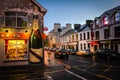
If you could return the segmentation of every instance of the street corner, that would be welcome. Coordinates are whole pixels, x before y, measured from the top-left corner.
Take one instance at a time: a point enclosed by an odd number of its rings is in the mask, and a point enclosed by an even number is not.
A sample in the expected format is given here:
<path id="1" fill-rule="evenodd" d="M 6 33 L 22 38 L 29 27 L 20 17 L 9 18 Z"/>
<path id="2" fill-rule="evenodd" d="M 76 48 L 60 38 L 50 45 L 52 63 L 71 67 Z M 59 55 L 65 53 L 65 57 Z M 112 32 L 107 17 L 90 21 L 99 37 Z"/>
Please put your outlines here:
<path id="1" fill-rule="evenodd" d="M 45 72 L 49 72 L 53 71 L 51 72 L 59 70 L 64 70 L 66 67 L 67 66 L 62 63 L 58 61 L 57 60 L 54 64 L 51 60 L 47 62 L 50 64 L 45 64 Z"/>

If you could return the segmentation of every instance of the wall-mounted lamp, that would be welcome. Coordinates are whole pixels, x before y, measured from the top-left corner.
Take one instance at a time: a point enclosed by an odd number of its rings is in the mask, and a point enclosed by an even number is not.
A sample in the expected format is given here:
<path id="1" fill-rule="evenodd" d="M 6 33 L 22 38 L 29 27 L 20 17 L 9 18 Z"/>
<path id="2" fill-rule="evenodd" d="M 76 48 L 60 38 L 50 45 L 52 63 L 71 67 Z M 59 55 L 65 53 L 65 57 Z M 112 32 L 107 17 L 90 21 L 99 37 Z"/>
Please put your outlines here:
<path id="1" fill-rule="evenodd" d="M 29 30 L 25 30 L 25 33 L 29 32 L 27 31 Z"/>

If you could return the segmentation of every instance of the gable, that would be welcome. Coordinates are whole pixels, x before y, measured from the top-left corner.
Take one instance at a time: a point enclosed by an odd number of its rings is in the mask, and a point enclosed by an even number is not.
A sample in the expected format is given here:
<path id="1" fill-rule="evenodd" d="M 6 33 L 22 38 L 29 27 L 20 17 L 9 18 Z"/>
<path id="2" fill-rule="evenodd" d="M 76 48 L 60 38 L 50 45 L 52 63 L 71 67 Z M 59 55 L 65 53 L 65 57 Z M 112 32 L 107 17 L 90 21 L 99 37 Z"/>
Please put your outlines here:
<path id="1" fill-rule="evenodd" d="M 35 13 L 40 12 L 44 14 L 48 11 L 38 3 L 37 4 L 36 0 L 0 0 L 0 3 L 4 3 L 0 5 L 0 12 L 7 11 L 12 11 L 10 10 L 15 11 L 23 11 L 27 12 L 31 11 L 32 12 L 37 12 Z"/>

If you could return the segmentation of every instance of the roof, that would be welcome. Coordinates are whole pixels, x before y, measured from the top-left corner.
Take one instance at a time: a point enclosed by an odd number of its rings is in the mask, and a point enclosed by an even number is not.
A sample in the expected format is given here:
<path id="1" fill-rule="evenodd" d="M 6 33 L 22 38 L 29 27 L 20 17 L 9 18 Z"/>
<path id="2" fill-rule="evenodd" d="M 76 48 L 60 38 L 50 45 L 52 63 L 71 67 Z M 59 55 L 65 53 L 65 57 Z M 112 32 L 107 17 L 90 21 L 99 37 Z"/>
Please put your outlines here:
<path id="1" fill-rule="evenodd" d="M 47 9 L 46 9 L 39 3 L 35 0 L 31 0 L 39 7 L 40 7 L 41 11 L 45 13 L 47 12 Z"/>
<path id="2" fill-rule="evenodd" d="M 84 26 L 83 24 L 78 32 L 85 30 L 87 30 L 91 29 L 90 26 L 86 25 L 85 23 Z"/>
<path id="3" fill-rule="evenodd" d="M 105 11 L 100 17 L 104 15 L 111 15 L 116 11 L 120 11 L 120 6 L 118 6 L 114 8 L 109 10 Z"/>
<path id="4" fill-rule="evenodd" d="M 72 29 L 68 31 L 63 35 L 60 37 L 71 35 L 69 34 L 73 34 L 77 32 L 76 30 Z"/>

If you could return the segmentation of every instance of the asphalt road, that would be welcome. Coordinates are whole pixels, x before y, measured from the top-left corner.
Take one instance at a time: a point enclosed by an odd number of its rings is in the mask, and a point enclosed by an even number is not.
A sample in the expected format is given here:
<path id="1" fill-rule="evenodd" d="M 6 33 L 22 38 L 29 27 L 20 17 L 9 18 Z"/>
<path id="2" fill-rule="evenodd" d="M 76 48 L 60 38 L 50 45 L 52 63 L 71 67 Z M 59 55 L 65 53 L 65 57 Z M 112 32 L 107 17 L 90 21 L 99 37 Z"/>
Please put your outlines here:
<path id="1" fill-rule="evenodd" d="M 119 65 L 120 59 L 113 59 L 109 60 L 101 58 L 96 58 L 94 61 L 92 57 L 83 57 L 74 55 L 70 55 L 68 59 L 55 59 L 54 57 L 54 53 L 51 53 L 51 57 L 49 62 L 47 56 L 45 62 L 48 67 L 49 65 L 49 69 L 45 71 L 46 70 L 40 70 L 38 69 L 37 71 L 37 68 L 33 70 L 32 68 L 31 68 L 27 70 L 24 69 L 18 70 L 17 69 L 12 71 L 13 72 L 10 72 L 6 70 L 5 70 L 6 72 L 4 73 L 10 73 L 12 74 L 4 75 L 5 74 L 1 75 L 0 76 L 0 80 L 120 80 L 120 63 Z M 61 68 L 64 64 L 65 67 L 63 68 Z M 23 72 L 22 71 L 26 73 L 21 73 L 19 72 Z M 46 52 L 45 52 L 46 54 L 48 53 Z M 59 68 L 57 68 L 58 66 Z"/>
<path id="2" fill-rule="evenodd" d="M 58 61 L 59 61 L 66 65 L 66 69 L 62 70 L 60 70 L 48 73 L 48 75 L 50 75 L 53 79 L 54 80 L 120 80 L 120 68 L 119 64 L 120 66 L 119 62 L 120 60 L 118 59 L 106 60 L 108 59 L 97 58 L 94 62 L 92 58 L 93 57 L 83 57 L 74 55 L 70 55 L 69 58 L 70 59 L 58 59 Z"/>

